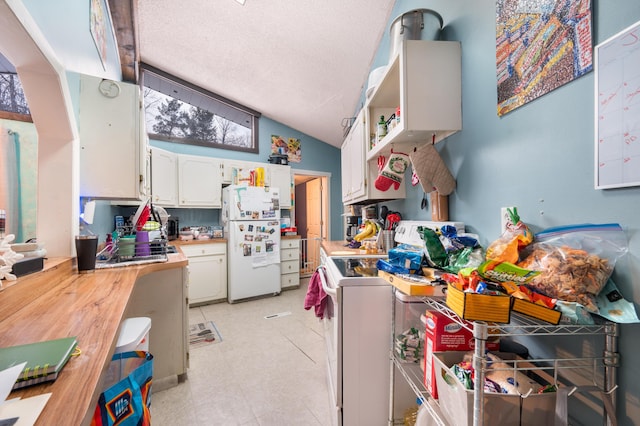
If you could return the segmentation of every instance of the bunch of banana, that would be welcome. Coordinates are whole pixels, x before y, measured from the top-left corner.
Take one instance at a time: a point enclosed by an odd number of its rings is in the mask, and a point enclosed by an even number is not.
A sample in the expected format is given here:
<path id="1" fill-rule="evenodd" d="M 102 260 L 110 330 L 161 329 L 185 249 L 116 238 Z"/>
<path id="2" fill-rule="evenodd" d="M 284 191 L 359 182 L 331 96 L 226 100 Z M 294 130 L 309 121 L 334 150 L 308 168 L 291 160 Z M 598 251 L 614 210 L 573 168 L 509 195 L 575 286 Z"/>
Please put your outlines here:
<path id="1" fill-rule="evenodd" d="M 371 220 L 367 220 L 364 224 L 364 228 L 353 238 L 357 241 L 360 242 L 368 238 L 374 237 L 377 233 L 379 228 L 379 224 Z"/>

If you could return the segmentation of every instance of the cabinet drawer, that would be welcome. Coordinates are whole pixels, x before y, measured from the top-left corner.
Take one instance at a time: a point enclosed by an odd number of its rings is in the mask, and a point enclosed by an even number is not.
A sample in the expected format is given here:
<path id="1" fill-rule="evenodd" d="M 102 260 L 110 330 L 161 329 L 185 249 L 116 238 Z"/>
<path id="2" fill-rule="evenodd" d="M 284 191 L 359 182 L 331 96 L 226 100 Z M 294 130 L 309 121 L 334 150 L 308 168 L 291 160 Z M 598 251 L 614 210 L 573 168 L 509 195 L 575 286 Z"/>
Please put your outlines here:
<path id="1" fill-rule="evenodd" d="M 280 255 L 281 261 L 296 260 L 300 259 L 299 258 L 299 250 L 297 249 L 285 249 L 281 250 Z"/>
<path id="2" fill-rule="evenodd" d="M 300 266 L 299 261 L 297 258 L 296 260 L 286 261 L 281 262 L 281 274 L 284 275 L 284 274 L 299 273 Z"/>
<path id="3" fill-rule="evenodd" d="M 220 242 L 221 243 L 199 244 L 181 244 L 180 248 L 187 257 L 222 254 L 222 255 L 226 254 L 226 243 Z"/>
<path id="4" fill-rule="evenodd" d="M 300 246 L 300 240 L 301 239 L 298 238 L 294 239 L 281 239 L 281 250 L 296 248 L 294 249 L 298 249 Z"/>
<path id="5" fill-rule="evenodd" d="M 291 274 L 285 274 L 281 276 L 281 288 L 296 287 L 300 285 L 300 279 L 299 274 L 295 273 Z"/>

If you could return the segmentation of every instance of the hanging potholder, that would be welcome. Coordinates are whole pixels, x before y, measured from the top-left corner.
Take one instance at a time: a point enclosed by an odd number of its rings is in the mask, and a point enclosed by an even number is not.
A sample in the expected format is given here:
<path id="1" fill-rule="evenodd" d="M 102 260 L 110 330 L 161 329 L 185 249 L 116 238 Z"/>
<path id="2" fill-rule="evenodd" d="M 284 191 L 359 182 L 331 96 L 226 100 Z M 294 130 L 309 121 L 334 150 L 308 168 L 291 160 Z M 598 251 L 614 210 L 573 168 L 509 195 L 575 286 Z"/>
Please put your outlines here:
<path id="1" fill-rule="evenodd" d="M 435 189 L 442 195 L 449 195 L 456 188 L 456 181 L 441 158 L 434 145 L 430 143 L 425 143 L 409 155 L 413 166 L 418 176 L 424 192 L 430 193 Z"/>

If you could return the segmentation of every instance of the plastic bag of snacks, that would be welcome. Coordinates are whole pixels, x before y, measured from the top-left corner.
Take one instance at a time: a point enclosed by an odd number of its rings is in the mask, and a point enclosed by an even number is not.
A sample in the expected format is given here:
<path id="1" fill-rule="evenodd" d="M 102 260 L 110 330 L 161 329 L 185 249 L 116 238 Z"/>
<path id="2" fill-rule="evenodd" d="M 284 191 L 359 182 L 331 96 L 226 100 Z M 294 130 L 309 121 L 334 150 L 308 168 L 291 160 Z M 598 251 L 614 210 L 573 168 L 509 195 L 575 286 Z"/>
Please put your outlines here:
<path id="1" fill-rule="evenodd" d="M 569 302 L 576 302 L 582 305 L 589 311 L 595 313 L 599 312 L 596 302 L 596 297 L 605 286 L 613 271 L 616 261 L 628 251 L 626 235 L 619 224 L 607 224 L 597 225 L 587 224 L 569 226 L 550 229 L 536 235 L 536 241 L 524 251 L 525 257 L 517 266 L 527 269 L 540 271 L 540 274 L 527 283 L 529 287 L 550 297 Z"/>
<path id="2" fill-rule="evenodd" d="M 527 226 L 521 220 L 515 207 L 512 209 L 507 209 L 509 216 L 509 220 L 507 223 L 506 228 L 501 237 L 490 244 L 486 251 L 486 258 L 492 260 L 503 262 L 508 262 L 514 264 L 518 262 L 519 258 L 519 254 L 522 249 L 533 242 L 533 235 Z"/>
<path id="3" fill-rule="evenodd" d="M 475 237 L 471 234 L 458 235 L 453 226 L 444 226 L 439 232 L 427 227 L 418 227 L 420 236 L 424 242 L 424 251 L 428 265 L 442 269 L 446 271 L 456 273 L 461 269 L 479 266 L 484 259 L 484 254 Z"/>

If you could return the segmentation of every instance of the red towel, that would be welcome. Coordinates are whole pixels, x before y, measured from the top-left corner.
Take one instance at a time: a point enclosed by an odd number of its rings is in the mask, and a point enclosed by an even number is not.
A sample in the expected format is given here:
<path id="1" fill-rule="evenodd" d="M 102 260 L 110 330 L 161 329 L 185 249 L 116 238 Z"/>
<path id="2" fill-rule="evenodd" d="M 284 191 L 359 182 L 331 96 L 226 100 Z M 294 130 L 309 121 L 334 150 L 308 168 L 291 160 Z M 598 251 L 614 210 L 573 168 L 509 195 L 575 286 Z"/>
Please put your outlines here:
<path id="1" fill-rule="evenodd" d="M 323 320 L 327 301 L 326 299 L 327 295 L 322 287 L 320 273 L 322 273 L 318 267 L 311 278 L 308 287 L 304 302 L 304 309 L 308 310 L 315 307 L 315 316 Z"/>

